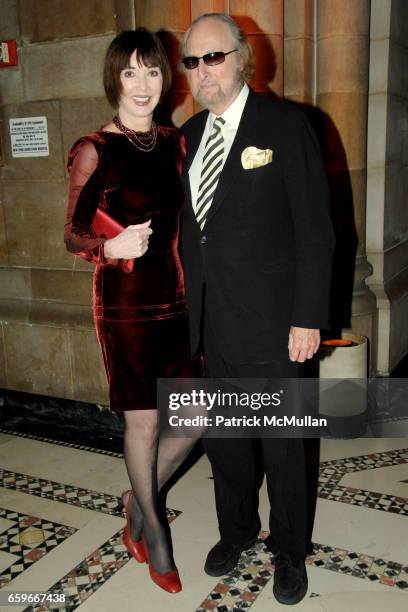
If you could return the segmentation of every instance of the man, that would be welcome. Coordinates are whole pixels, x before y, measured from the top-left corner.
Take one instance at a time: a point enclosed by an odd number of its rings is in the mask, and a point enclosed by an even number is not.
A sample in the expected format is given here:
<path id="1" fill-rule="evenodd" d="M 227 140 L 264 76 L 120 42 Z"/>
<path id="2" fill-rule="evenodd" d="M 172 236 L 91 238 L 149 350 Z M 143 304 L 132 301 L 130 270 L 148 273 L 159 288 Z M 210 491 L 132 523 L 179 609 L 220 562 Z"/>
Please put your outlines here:
<path id="1" fill-rule="evenodd" d="M 257 96 L 246 83 L 253 75 L 252 51 L 243 32 L 228 15 L 208 14 L 195 19 L 185 36 L 183 52 L 187 78 L 195 99 L 207 109 L 191 118 L 183 127 L 187 143 L 187 154 L 183 172 L 186 200 L 183 218 L 182 242 L 186 289 L 190 316 L 191 348 L 194 355 L 203 345 L 207 377 L 299 377 L 302 363 L 316 353 L 320 340 L 319 329 L 326 326 L 333 240 L 329 214 L 328 190 L 317 141 L 303 113 L 292 104 Z M 266 543 L 274 555 L 274 595 L 281 603 L 294 604 L 303 598 L 307 590 L 307 579 L 304 561 L 306 554 L 306 490 L 303 440 L 299 439 L 262 439 L 261 443 L 270 503 L 270 535 Z M 255 543 L 260 527 L 258 512 L 254 451 L 254 439 L 205 439 L 205 447 L 213 470 L 217 513 L 221 538 L 208 554 L 204 569 L 210 576 L 220 576 L 233 569 L 242 551 Z"/>

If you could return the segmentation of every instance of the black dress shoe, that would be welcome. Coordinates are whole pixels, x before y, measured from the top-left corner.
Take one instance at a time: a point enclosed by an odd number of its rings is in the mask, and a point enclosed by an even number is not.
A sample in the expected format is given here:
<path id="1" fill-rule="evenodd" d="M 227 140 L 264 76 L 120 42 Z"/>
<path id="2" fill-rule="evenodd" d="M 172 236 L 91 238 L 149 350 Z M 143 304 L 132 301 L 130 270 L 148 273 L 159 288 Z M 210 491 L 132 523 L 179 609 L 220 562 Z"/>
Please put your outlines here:
<path id="1" fill-rule="evenodd" d="M 205 563 L 204 570 L 209 576 L 216 577 L 225 575 L 235 568 L 242 552 L 253 545 L 256 541 L 258 537 L 255 537 L 244 544 L 238 544 L 236 545 L 220 540 L 209 552 Z"/>
<path id="2" fill-rule="evenodd" d="M 286 553 L 278 553 L 273 560 L 275 568 L 274 574 L 273 591 L 274 595 L 278 602 L 283 604 L 292 605 L 301 601 L 304 597 L 308 588 L 308 582 L 305 564 L 303 558 L 299 559 L 295 559 Z"/>

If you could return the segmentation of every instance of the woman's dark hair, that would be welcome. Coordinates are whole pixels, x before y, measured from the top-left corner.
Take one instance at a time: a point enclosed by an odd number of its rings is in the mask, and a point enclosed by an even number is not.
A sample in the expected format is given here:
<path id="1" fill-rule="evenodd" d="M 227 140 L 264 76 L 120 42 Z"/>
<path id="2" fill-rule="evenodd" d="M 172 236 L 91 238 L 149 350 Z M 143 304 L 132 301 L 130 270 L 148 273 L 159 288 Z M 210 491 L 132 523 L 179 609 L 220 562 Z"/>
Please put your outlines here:
<path id="1" fill-rule="evenodd" d="M 143 64 L 149 67 L 159 67 L 162 73 L 163 79 L 162 93 L 164 94 L 169 90 L 171 83 L 171 70 L 167 56 L 163 46 L 160 40 L 156 34 L 150 32 L 144 28 L 139 28 L 135 30 L 123 31 L 112 41 L 107 50 L 105 58 L 103 78 L 105 93 L 109 103 L 114 109 L 118 109 L 122 87 L 120 79 L 121 71 L 129 66 L 129 58 L 136 49 L 136 57 L 139 65 Z"/>

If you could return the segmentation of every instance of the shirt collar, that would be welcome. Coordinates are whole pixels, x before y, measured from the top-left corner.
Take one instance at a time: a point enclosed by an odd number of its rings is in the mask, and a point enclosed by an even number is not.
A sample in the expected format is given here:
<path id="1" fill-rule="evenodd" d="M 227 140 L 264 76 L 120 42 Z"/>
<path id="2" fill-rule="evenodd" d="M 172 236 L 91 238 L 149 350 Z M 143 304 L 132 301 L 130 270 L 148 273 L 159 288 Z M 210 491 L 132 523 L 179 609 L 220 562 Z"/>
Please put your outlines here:
<path id="1" fill-rule="evenodd" d="M 234 101 L 224 112 L 221 116 L 225 121 L 227 126 L 234 129 L 238 129 L 239 124 L 243 111 L 247 98 L 249 94 L 249 87 L 245 82 L 243 86 L 237 97 Z M 219 115 L 216 115 L 210 112 L 209 119 L 209 127 L 211 131 L 213 124 L 215 118 Z"/>

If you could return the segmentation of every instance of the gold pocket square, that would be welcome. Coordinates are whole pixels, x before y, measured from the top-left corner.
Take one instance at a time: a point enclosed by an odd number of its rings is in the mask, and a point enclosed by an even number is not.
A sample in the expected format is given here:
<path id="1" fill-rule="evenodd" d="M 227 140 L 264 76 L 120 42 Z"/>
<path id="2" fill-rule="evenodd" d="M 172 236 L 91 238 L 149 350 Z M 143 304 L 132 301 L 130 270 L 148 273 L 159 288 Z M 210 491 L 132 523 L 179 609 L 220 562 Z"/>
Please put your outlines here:
<path id="1" fill-rule="evenodd" d="M 273 151 L 270 149 L 265 149 L 263 150 L 253 146 L 250 146 L 245 148 L 242 152 L 241 157 L 241 162 L 244 169 L 252 169 L 260 167 L 272 162 Z"/>

